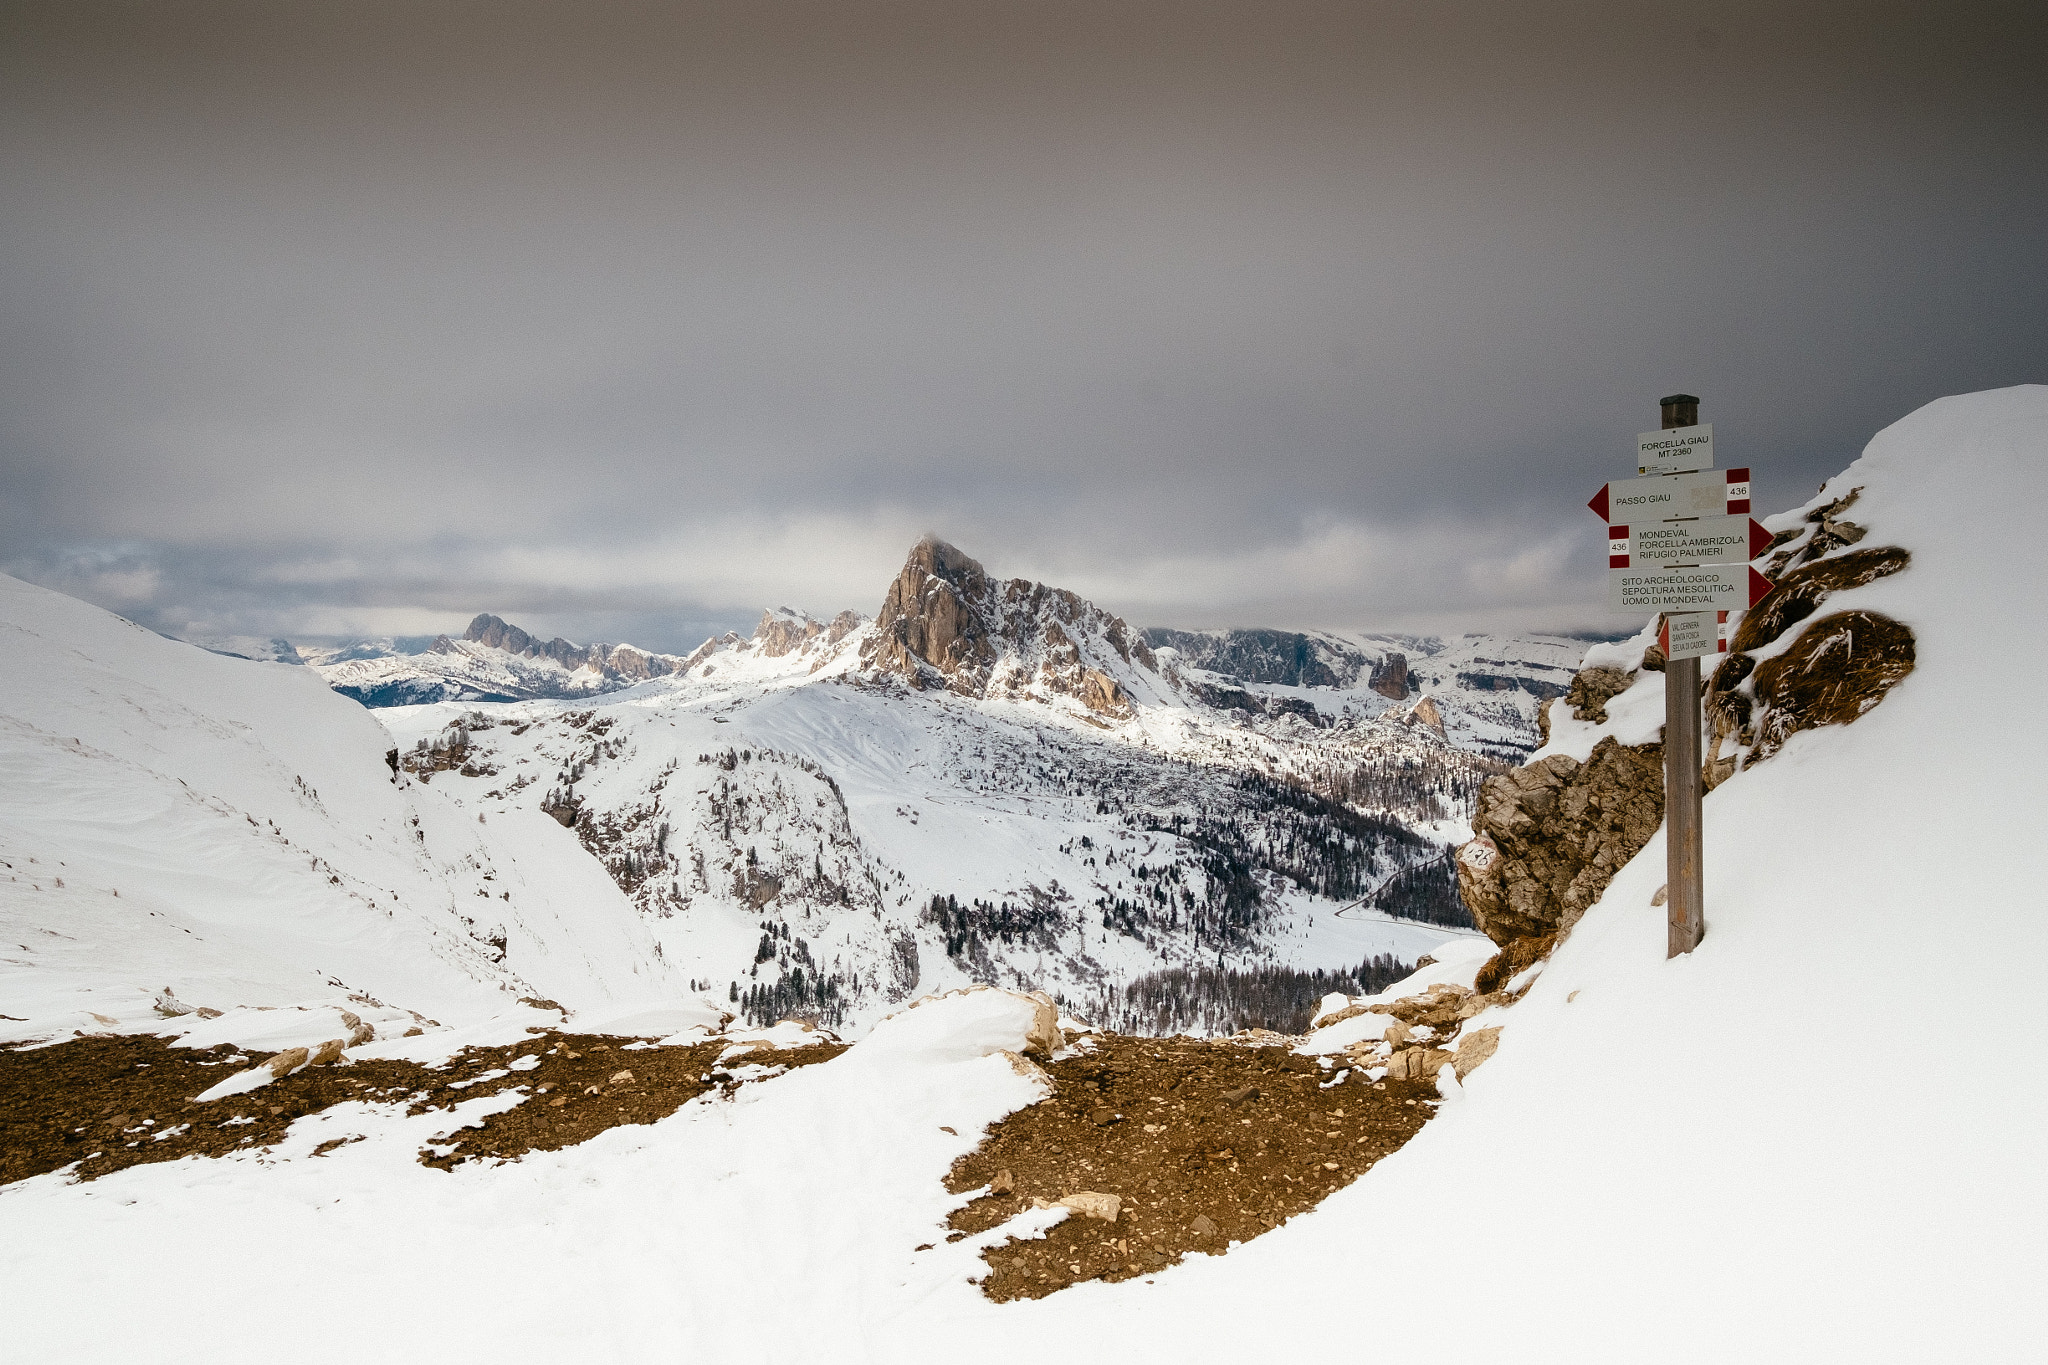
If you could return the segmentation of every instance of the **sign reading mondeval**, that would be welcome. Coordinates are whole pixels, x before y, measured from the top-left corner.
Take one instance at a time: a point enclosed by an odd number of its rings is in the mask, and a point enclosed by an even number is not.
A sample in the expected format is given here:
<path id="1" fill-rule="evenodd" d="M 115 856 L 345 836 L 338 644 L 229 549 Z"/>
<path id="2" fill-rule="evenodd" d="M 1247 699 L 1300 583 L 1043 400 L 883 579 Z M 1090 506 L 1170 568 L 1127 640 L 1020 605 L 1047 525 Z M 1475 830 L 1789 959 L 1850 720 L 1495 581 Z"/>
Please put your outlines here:
<path id="1" fill-rule="evenodd" d="M 1610 569 L 1644 569 L 1667 565 L 1750 561 L 1768 549 L 1774 537 L 1750 517 L 1724 515 L 1660 522 L 1636 522 L 1610 527 Z"/>

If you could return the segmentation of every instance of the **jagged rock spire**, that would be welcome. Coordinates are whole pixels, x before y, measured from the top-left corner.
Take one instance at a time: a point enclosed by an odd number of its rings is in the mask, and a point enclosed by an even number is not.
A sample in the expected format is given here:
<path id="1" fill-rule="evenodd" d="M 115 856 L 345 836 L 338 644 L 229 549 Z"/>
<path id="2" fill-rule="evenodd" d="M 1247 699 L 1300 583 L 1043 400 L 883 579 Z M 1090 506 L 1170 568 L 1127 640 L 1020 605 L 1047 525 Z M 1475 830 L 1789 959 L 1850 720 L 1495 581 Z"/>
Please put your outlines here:
<path id="1" fill-rule="evenodd" d="M 1068 591 L 1021 579 L 994 581 L 977 561 L 949 543 L 929 535 L 916 543 L 886 594 L 863 660 L 872 667 L 899 674 L 916 686 L 936 685 L 973 697 L 1055 695 L 1073 698 L 1091 711 L 1120 718 L 1131 714 L 1130 686 L 1147 674 L 1150 689 L 1164 689 L 1152 651 L 1121 620 Z"/>

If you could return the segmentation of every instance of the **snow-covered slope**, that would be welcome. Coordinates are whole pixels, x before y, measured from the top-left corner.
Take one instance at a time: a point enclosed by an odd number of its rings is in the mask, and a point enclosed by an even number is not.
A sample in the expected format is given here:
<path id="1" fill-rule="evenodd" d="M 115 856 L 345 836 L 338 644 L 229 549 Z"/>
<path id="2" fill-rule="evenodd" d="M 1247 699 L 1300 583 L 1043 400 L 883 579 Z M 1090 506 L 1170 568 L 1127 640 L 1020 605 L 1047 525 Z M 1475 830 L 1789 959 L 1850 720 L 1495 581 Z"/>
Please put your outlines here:
<path id="1" fill-rule="evenodd" d="M 372 714 L 328 689 L 310 669 L 219 656 L 142 630 L 100 610 L 7 577 L 0 579 L 0 1004 L 13 1037 L 162 1022 L 152 1004 L 167 985 L 188 1004 L 221 1009 L 358 998 L 444 1020 L 484 1017 L 531 995 L 585 1010 L 675 1003 L 687 996 L 627 901 L 566 832 L 535 809 L 482 812 L 395 774 L 385 759 L 394 742 Z"/>
<path id="2" fill-rule="evenodd" d="M 1392 636 L 1340 631 L 1287 632 L 1257 629 L 1190 631 L 1149 628 L 1142 634 L 1211 704 L 1332 717 L 1377 717 L 1427 696 L 1439 712 L 1451 742 L 1475 751 L 1519 759 L 1539 742 L 1535 713 L 1544 701 L 1563 694 L 1586 647 L 1583 640 L 1541 635 Z"/>
<path id="3" fill-rule="evenodd" d="M 490 815 L 545 808 L 568 826 L 639 907 L 666 960 L 763 1021 L 793 1012 L 856 1024 L 913 995 L 981 980 L 1054 991 L 1076 1007 L 1151 970 L 1209 962 L 1345 968 L 1386 953 L 1410 962 L 1458 931 L 1346 905 L 1410 869 L 1435 867 L 1448 894 L 1443 854 L 1485 769 L 1427 732 L 1375 722 L 1324 730 L 1289 717 L 1257 725 L 1201 706 L 1132 706 L 1114 722 L 1068 698 L 989 699 L 912 686 L 859 669 L 872 626 L 832 643 L 823 636 L 778 655 L 763 640 L 733 641 L 698 658 L 688 672 L 586 703 L 392 708 L 379 712 L 432 787 Z M 1400 910 L 1438 884 L 1429 882 L 1383 903 Z"/>
<path id="4" fill-rule="evenodd" d="M 176 637 L 214 653 L 257 661 L 293 664 L 302 664 L 307 662 L 290 641 L 282 638 L 249 636 L 188 636 Z"/>
<path id="5" fill-rule="evenodd" d="M 2048 388 L 2031 387 L 1938 402 L 1883 432 L 1825 496 L 1863 486 L 1857 517 L 1875 543 L 1910 547 L 1912 567 L 1840 598 L 1911 626 L 1918 666 L 1856 723 L 1802 731 L 1706 799 L 1707 939 L 1688 957 L 1666 960 L 1660 839 L 1619 872 L 1517 1004 L 1495 1014 L 1501 1044 L 1412 1142 L 1315 1210 L 1246 1245 L 1147 1277 L 995 1306 L 975 1290 L 979 1239 L 947 1243 L 942 1177 L 986 1122 L 1037 1094 L 994 1050 L 1021 1047 L 1027 1012 L 999 998 L 956 997 L 914 1009 L 834 1061 L 655 1123 L 507 1165 L 428 1171 L 414 1155 L 449 1119 L 359 1102 L 302 1121 L 271 1155 L 141 1166 L 79 1186 L 45 1175 L 0 1192 L 0 1272 L 10 1289 L 9 1341 L 30 1359 L 497 1361 L 531 1353 L 632 1362 L 727 1356 L 764 1361 L 1263 1361 L 1348 1356 L 1440 1362 L 2021 1361 L 2039 1356 L 2048 1205 L 2048 1015 L 2036 967 L 2048 954 L 2040 816 L 2048 805 L 2048 744 L 1988 688 L 2042 672 L 2048 647 L 2028 629 L 2048 564 L 2030 519 L 2048 500 Z M 778 736 L 831 725 L 809 699 L 835 690 L 782 688 Z M 230 1308 L 166 1270 L 167 1255 L 236 1290 Z M 542 1293 L 477 1295 L 477 1285 L 544 1285 Z"/>
<path id="6" fill-rule="evenodd" d="M 1360 1291 L 1391 1310 L 1371 1315 L 1373 1352 L 1434 1360 L 2029 1360 L 2039 1353 L 2048 1228 L 2048 1009 L 2036 968 L 2048 953 L 2048 851 L 2037 831 L 2048 804 L 2048 743 L 1985 690 L 2048 669 L 2048 647 L 2033 629 L 2048 562 L 2032 522 L 2048 501 L 2048 387 L 2030 386 L 1937 401 L 1884 431 L 1815 503 L 1863 489 L 1855 514 L 1872 544 L 1909 547 L 1911 568 L 1829 600 L 1827 610 L 1870 609 L 1907 623 L 1918 638 L 1917 668 L 1857 722 L 1795 733 L 1779 753 L 1723 782 L 1705 801 L 1707 938 L 1693 954 L 1666 961 L 1661 834 L 1611 882 L 1519 1004 L 1484 1022 L 1505 1024 L 1499 1050 L 1412 1144 L 1312 1215 L 1217 1262 L 1193 1265 L 1140 1292 L 1090 1288 L 1010 1314 L 998 1358 L 1070 1352 L 1149 1360 L 1270 1357 L 1277 1343 L 1262 1304 L 1347 1302 Z M 1449 1245 L 1444 1303 L 1433 1309 L 1386 1268 L 1386 1249 Z M 964 1303 L 920 1341 L 958 1340 L 988 1317 Z"/>

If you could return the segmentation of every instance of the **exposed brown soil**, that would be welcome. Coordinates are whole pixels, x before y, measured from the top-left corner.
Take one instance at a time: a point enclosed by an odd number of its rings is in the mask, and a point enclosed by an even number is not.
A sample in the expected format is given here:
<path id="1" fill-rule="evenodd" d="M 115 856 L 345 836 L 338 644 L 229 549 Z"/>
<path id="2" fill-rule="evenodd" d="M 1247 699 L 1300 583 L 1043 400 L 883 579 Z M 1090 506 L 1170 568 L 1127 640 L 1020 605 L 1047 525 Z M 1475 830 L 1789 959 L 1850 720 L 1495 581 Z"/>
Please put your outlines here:
<path id="1" fill-rule="evenodd" d="M 264 1057 L 224 1046 L 205 1051 L 174 1047 L 164 1038 L 135 1035 L 79 1038 L 44 1048 L 0 1051 L 0 1185 L 77 1164 L 76 1177 L 87 1180 L 138 1164 L 267 1147 L 280 1141 L 295 1119 L 346 1101 L 405 1102 L 414 1114 L 521 1087 L 529 1094 L 520 1105 L 460 1130 L 420 1155 L 424 1164 L 445 1168 L 476 1158 L 514 1159 L 530 1150 L 552 1150 L 579 1143 L 615 1126 L 655 1122 L 709 1089 L 736 1089 L 740 1081 L 711 1063 L 729 1045 L 722 1040 L 695 1046 L 626 1049 L 632 1039 L 547 1032 L 506 1047 L 466 1049 L 444 1067 L 431 1068 L 408 1062 L 365 1061 L 310 1067 L 243 1095 L 198 1105 L 192 1098 Z M 760 1052 L 753 1060 L 778 1069 L 806 1065 L 835 1057 L 845 1047 L 829 1043 L 807 1048 Z M 531 1070 L 508 1071 L 509 1062 L 533 1054 L 541 1059 Z"/>
<path id="2" fill-rule="evenodd" d="M 993 1227 L 1040 1200 L 1089 1191 L 1121 1196 L 1117 1222 L 1071 1216 L 1041 1239 L 1013 1240 L 983 1256 L 991 1269 L 983 1290 L 996 1300 L 1041 1296 L 1088 1278 L 1119 1280 L 1160 1270 L 1191 1251 L 1218 1252 L 1264 1233 L 1348 1184 L 1419 1131 L 1437 1100 L 1429 1082 L 1343 1080 L 1284 1047 L 1223 1040 L 1096 1035 L 1090 1052 L 1047 1065 L 1056 1094 L 993 1125 L 980 1148 L 954 1165 L 947 1188 L 960 1193 L 996 1181 L 1004 1192 L 975 1199 L 951 1220 L 955 1238 Z M 402 1104 L 414 1115 L 518 1088 L 525 1100 L 438 1140 L 418 1154 L 422 1164 L 447 1169 L 468 1160 L 505 1160 L 575 1145 L 615 1126 L 655 1122 L 707 1091 L 738 1089 L 756 1061 L 771 1074 L 838 1056 L 842 1043 L 760 1052 L 718 1070 L 724 1040 L 688 1047 L 628 1048 L 629 1039 L 546 1032 L 510 1046 L 467 1049 L 442 1068 L 380 1060 L 311 1067 L 246 1094 L 200 1105 L 191 1098 L 263 1058 L 227 1047 L 197 1052 L 151 1036 L 88 1037 L 27 1051 L 0 1051 L 0 1184 L 71 1166 L 82 1181 L 137 1164 L 260 1149 L 279 1142 L 295 1119 L 350 1100 Z M 355 1139 L 341 1136 L 315 1149 L 320 1156 Z M 526 1071 L 509 1067 L 525 1056 L 540 1059 Z"/>
<path id="3" fill-rule="evenodd" d="M 741 1083 L 730 1071 L 713 1069 L 713 1061 L 730 1045 L 725 1039 L 694 1046 L 623 1050 L 618 1039 L 549 1034 L 537 1069 L 488 1081 L 463 1091 L 444 1087 L 413 1107 L 416 1111 L 524 1084 L 534 1092 L 529 1100 L 450 1135 L 439 1154 L 422 1153 L 422 1164 L 445 1168 L 478 1158 L 514 1159 L 532 1150 L 555 1150 L 580 1143 L 614 1126 L 653 1123 L 672 1114 L 689 1100 L 714 1089 L 736 1090 Z M 828 1061 L 845 1050 L 844 1044 L 823 1043 L 802 1049 L 762 1050 L 734 1062 L 786 1069 Z M 524 1044 L 510 1048 L 470 1050 L 461 1055 L 473 1074 L 502 1067 L 513 1058 L 534 1054 L 535 1047 Z"/>
<path id="4" fill-rule="evenodd" d="M 1431 1082 L 1364 1082 L 1358 1075 L 1323 1089 L 1335 1074 L 1281 1046 L 1248 1046 L 1241 1041 L 1099 1035 L 1092 1054 L 1048 1064 L 1057 1093 L 992 1125 L 982 1146 L 956 1163 L 946 1183 L 955 1194 L 993 1183 L 1008 1190 L 976 1199 L 953 1215 L 955 1237 L 986 1230 L 1043 1200 L 1085 1191 L 1119 1195 L 1123 1201 L 1116 1223 L 1072 1215 L 1039 1240 L 1014 1239 L 983 1254 L 991 1270 L 982 1287 L 991 1299 L 1037 1298 L 1086 1279 L 1120 1280 L 1162 1269 L 1192 1251 L 1217 1252 L 1270 1230 L 1348 1184 L 1415 1134 L 1433 1111 L 1438 1093 Z"/>

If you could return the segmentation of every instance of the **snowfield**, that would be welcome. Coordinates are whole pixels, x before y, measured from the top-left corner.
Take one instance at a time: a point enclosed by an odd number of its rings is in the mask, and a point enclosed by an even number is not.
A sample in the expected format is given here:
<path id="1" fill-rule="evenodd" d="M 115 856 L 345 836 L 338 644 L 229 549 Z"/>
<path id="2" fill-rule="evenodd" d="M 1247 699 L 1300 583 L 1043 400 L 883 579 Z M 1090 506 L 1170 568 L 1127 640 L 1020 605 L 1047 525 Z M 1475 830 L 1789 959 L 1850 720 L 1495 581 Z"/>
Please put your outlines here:
<path id="1" fill-rule="evenodd" d="M 2048 1251 L 2047 879 L 2048 743 L 2007 697 L 2048 662 L 2036 621 L 2048 564 L 2033 518 L 2048 502 L 2048 387 L 2030 386 L 1937 401 L 1880 433 L 1821 498 L 1858 488 L 1869 544 L 1909 548 L 1911 569 L 1829 599 L 1895 616 L 1917 635 L 1917 668 L 1858 723 L 1804 732 L 1706 797 L 1706 940 L 1690 956 L 1666 961 L 1661 835 L 1621 871 L 1499 1023 L 1500 1047 L 1409 1144 L 1307 1214 L 1250 1243 L 1141 1279 L 995 1306 L 974 1287 L 983 1237 L 946 1243 L 944 1173 L 987 1123 L 1038 1098 L 1038 1083 L 1000 1053 L 1023 1049 L 1032 1003 L 987 989 L 898 1008 L 878 978 L 873 1026 L 845 1055 L 560 1151 L 443 1172 L 416 1161 L 451 1118 L 365 1102 L 302 1119 L 272 1152 L 135 1167 L 82 1185 L 46 1174 L 0 1189 L 0 1253 L 10 1354 L 25 1361 L 254 1360 L 1243 1361 L 1350 1357 L 1442 1361 L 2020 1361 L 2040 1358 Z M 836 844 L 829 788 L 793 763 L 746 789 L 812 858 L 820 888 L 871 873 L 861 933 L 924 932 L 900 914 L 954 873 L 930 852 L 951 846 L 1000 870 L 992 885 L 1130 890 L 1146 833 L 1060 791 L 1061 774 L 1108 760 L 1093 729 L 1013 725 L 998 708 L 812 684 L 733 651 L 724 683 L 662 678 L 581 708 L 616 720 L 595 742 L 572 702 L 502 705 L 473 739 L 492 774 L 389 778 L 383 727 L 304 669 L 226 659 L 152 637 L 75 603 L 0 579 L 2 1012 L 16 1038 L 151 1022 L 166 984 L 181 1001 L 415 1010 L 449 1026 L 405 1038 L 392 1017 L 365 1048 L 432 1058 L 472 1035 L 516 1039 L 537 994 L 587 1016 L 726 1005 L 730 944 L 763 932 L 731 899 L 758 870 L 713 803 L 727 748 L 809 755 L 840 785 L 851 844 Z M 679 847 L 741 860 L 697 893 L 677 868 L 630 894 L 549 815 L 486 794 L 530 768 L 538 790 L 582 760 L 581 798 L 621 818 L 674 757 L 660 804 Z M 1284 764 L 1302 743 L 1279 724 L 1228 729 L 1160 707 L 1116 753 L 1148 782 L 1251 750 Z M 881 776 L 940 757 L 988 773 L 978 796 L 940 801 Z M 1335 928 L 1309 903 L 1276 916 L 1273 953 L 1325 953 Z M 409 754 L 465 708 L 380 713 Z M 952 954 L 924 938 L 912 992 L 957 984 Z M 1109 963 L 1118 937 L 1083 919 L 1065 960 Z M 701 896 L 709 929 L 674 929 L 659 897 Z M 1061 821 L 1088 849 L 1013 835 L 1017 821 Z M 1361 928 L 1344 952 L 1422 933 L 1427 925 Z M 1062 1214 L 1047 1209 L 1006 1230 L 1027 1237 Z M 1457 950 L 1420 982 L 1477 966 Z M 1018 970 L 1035 946 L 993 955 Z"/>

